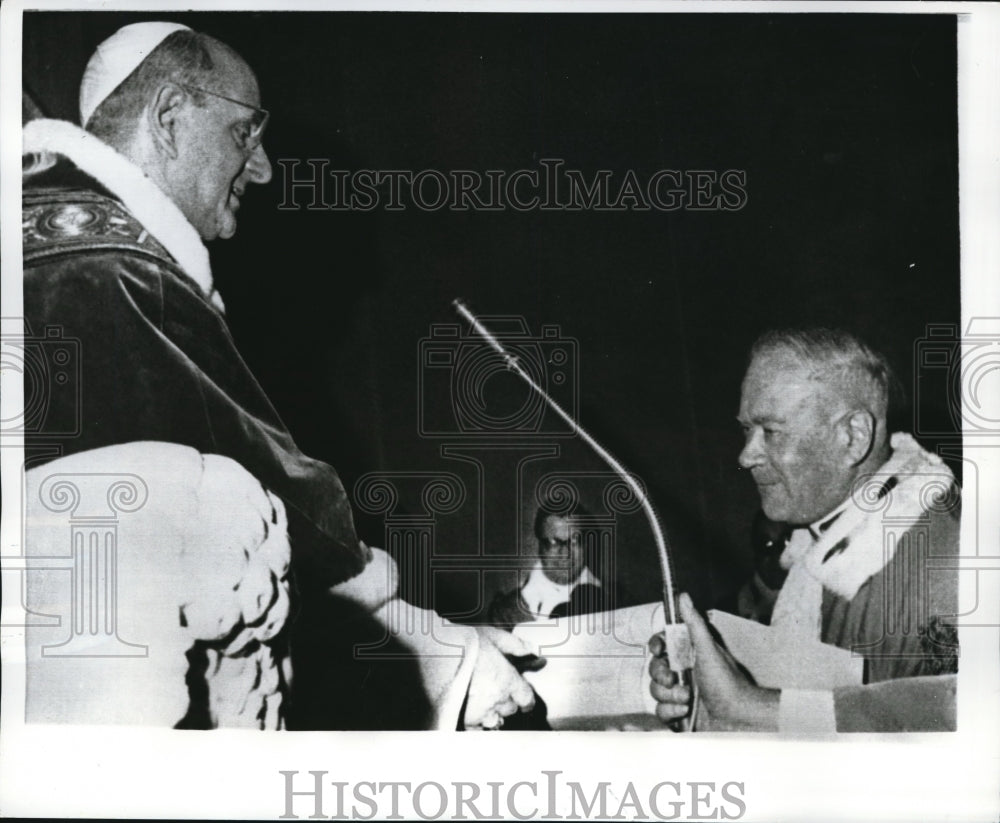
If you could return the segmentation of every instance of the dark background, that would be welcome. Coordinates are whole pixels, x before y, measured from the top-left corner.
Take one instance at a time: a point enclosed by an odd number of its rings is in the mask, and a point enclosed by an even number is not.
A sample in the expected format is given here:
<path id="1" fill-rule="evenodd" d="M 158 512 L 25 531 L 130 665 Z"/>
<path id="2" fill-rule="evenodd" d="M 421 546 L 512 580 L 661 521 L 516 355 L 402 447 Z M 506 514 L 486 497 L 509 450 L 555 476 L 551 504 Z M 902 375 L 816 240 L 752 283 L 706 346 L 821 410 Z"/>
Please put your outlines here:
<path id="1" fill-rule="evenodd" d="M 435 520 L 436 606 L 454 615 L 476 615 L 492 590 L 512 584 L 512 572 L 477 575 L 483 556 L 504 561 L 530 550 L 530 494 L 542 473 L 602 471 L 599 462 L 577 438 L 524 437 L 513 442 L 560 446 L 560 456 L 517 466 L 528 450 L 481 448 L 481 487 L 474 464 L 442 456 L 440 447 L 469 439 L 422 437 L 418 425 L 421 342 L 433 324 L 457 322 L 449 302 L 461 295 L 482 315 L 521 315 L 534 335 L 547 323 L 575 342 L 579 420 L 643 480 L 668 529 L 679 582 L 705 604 L 730 594 L 749 569 L 748 525 L 758 504 L 750 477 L 736 471 L 741 435 L 734 421 L 746 351 L 759 332 L 779 324 L 846 325 L 888 353 L 914 403 L 900 419 L 931 448 L 956 441 L 947 408 L 946 369 L 916 369 L 915 353 L 930 324 L 958 324 L 959 292 L 955 17 L 933 15 L 541 15 L 365 13 L 31 13 L 24 15 L 24 81 L 47 115 L 75 120 L 78 80 L 95 45 L 122 25 L 142 19 L 176 19 L 236 47 L 256 71 L 272 119 L 264 143 L 272 160 L 326 158 L 330 169 L 538 170 L 540 158 L 558 158 L 587 177 L 607 168 L 617 183 L 630 168 L 644 181 L 659 169 L 745 170 L 748 200 L 740 211 L 423 212 L 279 210 L 285 180 L 277 163 L 272 183 L 245 196 L 236 239 L 211 245 L 213 266 L 237 343 L 304 450 L 337 466 L 349 491 L 365 472 L 454 472 L 467 487 L 465 503 Z M 618 516 L 615 555 L 621 580 L 637 602 L 659 598 L 658 568 L 642 515 Z M 501 374 L 485 384 L 488 408 L 508 413 L 524 402 L 523 388 Z M 452 397 L 436 371 L 425 401 L 434 420 L 449 420 Z M 385 545 L 384 516 L 358 512 L 359 529 L 370 543 Z M 408 478 L 393 516 L 420 514 L 419 491 Z M 600 493 L 583 483 L 583 502 L 601 512 Z"/>

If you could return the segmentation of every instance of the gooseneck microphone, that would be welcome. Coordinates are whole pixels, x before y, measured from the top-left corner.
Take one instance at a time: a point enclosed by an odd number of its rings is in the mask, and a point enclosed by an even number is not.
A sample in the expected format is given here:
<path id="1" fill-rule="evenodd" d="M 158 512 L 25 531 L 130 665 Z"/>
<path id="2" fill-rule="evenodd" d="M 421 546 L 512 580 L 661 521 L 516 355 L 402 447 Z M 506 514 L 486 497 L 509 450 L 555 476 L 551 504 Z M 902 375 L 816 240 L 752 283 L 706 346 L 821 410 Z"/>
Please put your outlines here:
<path id="1" fill-rule="evenodd" d="M 461 299 L 455 299 L 452 304 L 458 314 L 470 324 L 472 329 L 492 347 L 503 360 L 507 368 L 523 381 L 542 398 L 552 411 L 577 432 L 584 441 L 628 486 L 640 502 L 655 540 L 662 578 L 665 621 L 664 636 L 670 668 L 677 674 L 679 681 L 689 683 L 694 688 L 691 673 L 694 663 L 694 651 L 687 628 L 681 621 L 677 610 L 668 543 L 654 508 L 643 488 L 618 460 L 561 407 L 518 362 L 518 358 L 507 351 L 500 342 L 469 309 Z M 684 725 L 684 731 L 693 729 L 697 702 L 695 697 L 695 705 Z"/>

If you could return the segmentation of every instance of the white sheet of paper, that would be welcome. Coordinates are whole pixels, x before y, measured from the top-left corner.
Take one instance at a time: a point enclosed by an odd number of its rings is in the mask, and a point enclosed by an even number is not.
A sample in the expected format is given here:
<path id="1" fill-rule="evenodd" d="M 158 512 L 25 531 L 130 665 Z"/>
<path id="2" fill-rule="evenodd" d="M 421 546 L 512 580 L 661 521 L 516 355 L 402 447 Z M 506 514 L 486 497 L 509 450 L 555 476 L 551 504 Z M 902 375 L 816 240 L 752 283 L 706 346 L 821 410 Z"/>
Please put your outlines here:
<path id="1" fill-rule="evenodd" d="M 751 673 L 759 685 L 771 688 L 828 689 L 862 684 L 863 658 L 839 647 L 819 642 L 800 644 L 793 648 L 779 633 L 770 627 L 720 611 L 709 611 L 709 620 L 723 637 L 729 650 Z"/>

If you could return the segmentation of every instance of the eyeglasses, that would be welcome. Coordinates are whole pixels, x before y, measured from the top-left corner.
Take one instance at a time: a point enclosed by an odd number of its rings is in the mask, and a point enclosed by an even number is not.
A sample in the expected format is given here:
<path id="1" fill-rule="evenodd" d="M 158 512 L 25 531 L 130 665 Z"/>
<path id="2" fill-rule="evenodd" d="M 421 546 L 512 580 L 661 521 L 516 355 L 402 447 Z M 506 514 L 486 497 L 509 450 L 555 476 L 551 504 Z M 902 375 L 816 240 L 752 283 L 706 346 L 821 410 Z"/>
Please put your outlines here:
<path id="1" fill-rule="evenodd" d="M 248 154 L 253 152 L 261 145 L 263 132 L 269 120 L 269 111 L 206 89 L 198 87 L 183 85 L 186 90 L 193 92 L 200 92 L 241 106 L 252 110 L 256 113 L 250 123 L 242 123 L 233 127 L 233 136 L 238 146 Z"/>

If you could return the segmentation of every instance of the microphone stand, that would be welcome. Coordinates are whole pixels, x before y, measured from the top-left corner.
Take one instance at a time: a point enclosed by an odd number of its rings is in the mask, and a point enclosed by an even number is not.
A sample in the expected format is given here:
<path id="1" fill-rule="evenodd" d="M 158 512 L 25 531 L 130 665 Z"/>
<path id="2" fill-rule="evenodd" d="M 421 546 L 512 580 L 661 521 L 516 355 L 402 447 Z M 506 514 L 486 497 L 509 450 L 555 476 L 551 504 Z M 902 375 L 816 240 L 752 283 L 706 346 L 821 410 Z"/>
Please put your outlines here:
<path id="1" fill-rule="evenodd" d="M 662 591 L 665 621 L 663 633 L 670 667 L 680 681 L 692 687 L 692 710 L 681 724 L 682 731 L 692 731 L 695 724 L 698 704 L 697 689 L 693 679 L 694 651 L 687 628 L 680 619 L 675 601 L 673 579 L 666 538 L 656 513 L 643 488 L 615 457 L 599 443 L 544 390 L 519 363 L 517 357 L 507 352 L 499 341 L 468 308 L 461 299 L 455 299 L 452 304 L 458 314 L 470 324 L 473 330 L 497 352 L 510 370 L 536 392 L 559 417 L 578 433 L 591 449 L 620 476 L 639 500 L 653 534 L 657 550 L 663 586 Z"/>

